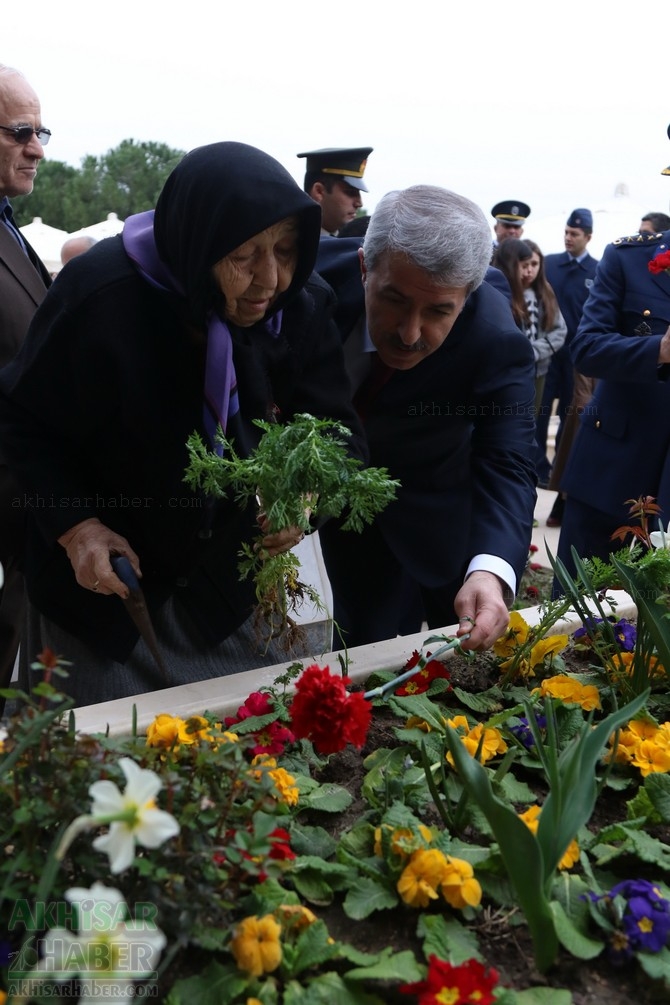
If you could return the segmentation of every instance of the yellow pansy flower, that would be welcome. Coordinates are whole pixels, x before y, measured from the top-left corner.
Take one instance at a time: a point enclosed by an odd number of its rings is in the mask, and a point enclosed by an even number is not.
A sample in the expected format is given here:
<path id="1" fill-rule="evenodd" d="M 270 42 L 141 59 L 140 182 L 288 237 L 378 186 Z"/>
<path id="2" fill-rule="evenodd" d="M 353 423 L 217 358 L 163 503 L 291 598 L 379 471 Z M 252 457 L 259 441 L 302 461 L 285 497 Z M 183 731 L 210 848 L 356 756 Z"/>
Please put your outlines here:
<path id="1" fill-rule="evenodd" d="M 630 763 L 639 770 L 643 777 L 653 773 L 664 773 L 670 771 L 670 750 L 665 743 L 658 743 L 653 739 L 645 739 L 638 742 L 630 759 Z"/>
<path id="2" fill-rule="evenodd" d="M 419 849 L 412 854 L 397 883 L 397 889 L 404 903 L 412 907 L 422 908 L 427 907 L 430 901 L 438 898 L 438 891 L 446 874 L 446 860 L 444 854 L 436 849 Z"/>
<path id="3" fill-rule="evenodd" d="M 507 630 L 493 645 L 493 650 L 496 656 L 504 658 L 509 658 L 515 653 L 517 649 L 527 641 L 530 630 L 530 626 L 526 622 L 518 611 L 511 611 Z"/>
<path id="4" fill-rule="evenodd" d="M 480 884 L 474 877 L 474 871 L 471 864 L 463 860 L 446 856 L 446 871 L 440 887 L 444 899 L 454 908 L 461 909 L 467 906 L 474 907 L 480 904 L 482 892 Z"/>
<path id="5" fill-rule="evenodd" d="M 298 787 L 295 783 L 295 778 L 284 769 L 279 767 L 268 771 L 279 794 L 280 800 L 291 807 L 298 804 L 300 791 Z"/>
<path id="6" fill-rule="evenodd" d="M 184 720 L 179 717 L 173 716 L 167 713 L 161 713 L 155 717 L 154 721 L 147 727 L 147 745 L 155 747 L 168 748 L 177 747 L 181 741 L 180 738 L 180 733 L 184 725 Z"/>
<path id="7" fill-rule="evenodd" d="M 231 951 L 239 968 L 255 978 L 265 973 L 270 973 L 278 968 L 282 959 L 282 951 L 280 939 L 281 926 L 271 914 L 262 917 L 252 916 L 243 919 L 236 928 L 230 945 Z"/>
<path id="8" fill-rule="evenodd" d="M 593 685 L 583 685 L 578 681 L 568 675 L 563 674 L 545 679 L 533 693 L 539 692 L 543 697 L 551 696 L 558 699 L 567 704 L 578 704 L 586 711 L 601 708 L 600 695 L 597 687 Z"/>

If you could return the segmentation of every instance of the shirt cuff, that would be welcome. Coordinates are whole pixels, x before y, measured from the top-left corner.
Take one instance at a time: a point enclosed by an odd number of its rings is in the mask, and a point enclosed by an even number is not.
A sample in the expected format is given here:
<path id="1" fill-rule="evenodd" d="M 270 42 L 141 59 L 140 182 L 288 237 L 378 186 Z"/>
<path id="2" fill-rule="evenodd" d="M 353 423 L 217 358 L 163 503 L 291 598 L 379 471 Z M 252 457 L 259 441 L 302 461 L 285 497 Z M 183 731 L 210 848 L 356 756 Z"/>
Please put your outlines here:
<path id="1" fill-rule="evenodd" d="M 509 608 L 515 600 L 517 582 L 515 573 L 511 565 L 499 557 L 488 554 L 481 554 L 473 557 L 468 566 L 465 579 L 472 573 L 476 571 L 484 571 L 494 574 L 501 580 L 503 587 L 503 594 L 505 602 Z"/>

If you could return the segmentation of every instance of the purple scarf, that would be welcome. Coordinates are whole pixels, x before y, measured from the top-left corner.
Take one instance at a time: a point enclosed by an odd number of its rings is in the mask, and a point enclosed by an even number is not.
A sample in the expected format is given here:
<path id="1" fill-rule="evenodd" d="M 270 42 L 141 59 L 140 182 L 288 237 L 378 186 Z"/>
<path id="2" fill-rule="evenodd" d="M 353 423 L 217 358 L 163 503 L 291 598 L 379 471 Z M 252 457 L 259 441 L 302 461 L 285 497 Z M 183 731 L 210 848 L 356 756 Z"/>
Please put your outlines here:
<path id="1" fill-rule="evenodd" d="M 205 369 L 203 414 L 205 427 L 213 447 L 220 456 L 223 452 L 222 444 L 215 442 L 215 434 L 220 425 L 225 433 L 228 419 L 239 412 L 239 404 L 233 358 L 232 338 L 228 327 L 213 310 L 208 316 L 207 341 Z M 125 250 L 145 280 L 156 288 L 185 296 L 185 290 L 158 255 L 155 243 L 153 227 L 154 211 L 150 210 L 127 218 L 125 222 L 122 237 Z M 278 334 L 281 323 L 281 313 L 271 319 L 273 334 Z"/>

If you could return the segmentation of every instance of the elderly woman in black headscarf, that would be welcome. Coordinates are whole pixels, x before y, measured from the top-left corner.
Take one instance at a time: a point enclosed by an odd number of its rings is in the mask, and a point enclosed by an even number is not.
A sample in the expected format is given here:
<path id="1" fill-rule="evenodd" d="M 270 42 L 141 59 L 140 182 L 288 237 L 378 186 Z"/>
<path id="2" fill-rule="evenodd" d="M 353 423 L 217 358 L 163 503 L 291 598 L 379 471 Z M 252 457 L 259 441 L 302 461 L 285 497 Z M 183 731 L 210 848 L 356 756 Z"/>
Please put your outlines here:
<path id="1" fill-rule="evenodd" d="M 30 685 L 30 664 L 45 645 L 74 663 L 63 689 L 81 705 L 280 662 L 281 652 L 256 640 L 252 624 L 254 583 L 238 579 L 239 547 L 258 536 L 257 512 L 230 499 L 213 502 L 186 489 L 187 439 L 196 430 L 213 445 L 218 423 L 243 457 L 257 444 L 260 432 L 253 419 L 287 421 L 300 412 L 336 419 L 352 429 L 351 451 L 364 457 L 363 437 L 350 403 L 339 338 L 331 319 L 333 292 L 313 271 L 320 233 L 320 210 L 277 161 L 253 147 L 226 141 L 194 149 L 167 179 L 155 210 L 128 218 L 122 234 L 100 243 L 65 266 L 36 316 L 20 356 L 0 373 L 0 438 L 26 494 L 16 502 L 27 510 L 25 573 L 30 604 L 28 632 L 22 643 L 21 682 Z M 139 576 L 168 677 L 158 677 L 154 657 L 123 606 L 129 590 L 110 564 L 110 555 L 126 556 Z M 271 555 L 296 544 L 298 530 L 287 528 L 262 542 Z"/>

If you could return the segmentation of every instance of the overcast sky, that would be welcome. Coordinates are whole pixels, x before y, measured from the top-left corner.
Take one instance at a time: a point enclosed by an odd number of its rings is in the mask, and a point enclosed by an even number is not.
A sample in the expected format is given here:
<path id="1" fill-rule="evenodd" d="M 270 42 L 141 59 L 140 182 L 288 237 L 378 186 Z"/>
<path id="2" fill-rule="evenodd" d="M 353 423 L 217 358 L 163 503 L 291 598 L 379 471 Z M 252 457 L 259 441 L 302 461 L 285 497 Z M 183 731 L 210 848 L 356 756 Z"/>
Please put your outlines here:
<path id="1" fill-rule="evenodd" d="M 470 197 L 488 213 L 495 202 L 509 197 L 529 203 L 534 220 L 583 205 L 594 209 L 611 199 L 620 182 L 627 186 L 631 199 L 651 210 L 669 211 L 670 179 L 659 174 L 670 161 L 670 83 L 665 55 L 670 31 L 670 8 L 666 0 L 618 4 L 608 0 L 540 0 L 535 4 L 511 0 L 418 0 L 402 3 L 356 0 L 350 4 L 301 0 L 114 0 L 107 6 L 82 0 L 38 1 L 28 4 L 13 3 L 3 14 L 0 61 L 22 70 L 41 98 L 43 122 L 54 132 L 46 155 L 79 167 L 84 155 L 101 155 L 125 139 L 162 142 L 183 150 L 218 140 L 239 140 L 260 147 L 280 160 L 301 184 L 304 168 L 297 151 L 329 146 L 373 146 L 366 173 L 368 211 L 386 191 L 417 183 L 441 184 Z"/>

